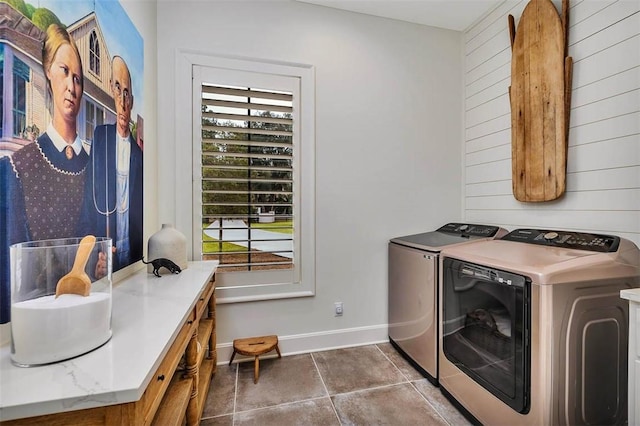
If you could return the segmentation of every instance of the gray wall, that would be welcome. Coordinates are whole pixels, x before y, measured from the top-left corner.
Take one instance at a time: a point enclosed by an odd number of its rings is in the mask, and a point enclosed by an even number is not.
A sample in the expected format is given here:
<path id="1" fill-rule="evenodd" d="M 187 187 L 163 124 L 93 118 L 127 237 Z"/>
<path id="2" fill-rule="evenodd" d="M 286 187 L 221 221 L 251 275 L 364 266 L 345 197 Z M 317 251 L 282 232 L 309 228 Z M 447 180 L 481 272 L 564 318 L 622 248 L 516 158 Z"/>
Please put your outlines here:
<path id="1" fill-rule="evenodd" d="M 175 58 L 177 49 L 190 49 L 200 52 L 307 64 L 315 66 L 316 86 L 316 297 L 218 306 L 218 336 L 222 360 L 234 338 L 273 333 L 280 335 L 285 353 L 385 340 L 387 333 L 387 241 L 395 236 L 426 231 L 461 218 L 462 74 L 462 33 L 454 32 L 289 1 L 219 1 L 211 2 L 159 1 L 157 6 L 158 86 L 159 221 L 175 223 L 177 210 L 190 205 L 190 189 L 173 189 L 176 173 L 190 173 L 190 164 L 175 165 L 175 149 L 189 149 L 191 135 L 175 135 L 176 123 L 191 119 L 189 112 L 175 109 Z M 334 317 L 333 302 L 344 302 L 344 317 Z M 181 229 L 187 236 L 192 230 Z"/>
<path id="2" fill-rule="evenodd" d="M 571 1 L 570 53 L 575 61 L 566 195 L 558 201 L 535 204 L 517 202 L 511 194 L 510 115 L 507 92 L 510 74 L 510 52 L 506 16 L 510 13 L 518 18 L 527 1 L 508 0 L 463 33 L 448 31 L 287 1 L 237 2 L 157 2 L 122 2 L 145 38 L 145 88 L 149 109 L 157 104 L 157 111 L 145 111 L 147 189 L 145 203 L 148 207 L 145 234 L 150 235 L 164 222 L 175 222 L 176 211 L 190 204 L 189 192 L 172 187 L 179 166 L 180 173 L 189 173 L 191 165 L 175 165 L 175 149 L 189 149 L 190 136 L 175 135 L 176 123 L 190 119 L 188 112 L 175 109 L 175 49 L 314 65 L 316 74 L 316 269 L 316 297 L 310 298 L 224 305 L 219 308 L 218 328 L 222 361 L 233 338 L 268 333 L 281 335 L 286 353 L 378 341 L 386 336 L 387 267 L 386 242 L 391 237 L 426 231 L 452 220 L 499 224 L 510 229 L 527 226 L 586 230 L 619 235 L 640 243 L 640 9 L 638 1 Z M 345 313 L 340 319 L 333 316 L 333 301 L 344 301 Z M 154 36 L 157 6 L 157 41 Z"/>

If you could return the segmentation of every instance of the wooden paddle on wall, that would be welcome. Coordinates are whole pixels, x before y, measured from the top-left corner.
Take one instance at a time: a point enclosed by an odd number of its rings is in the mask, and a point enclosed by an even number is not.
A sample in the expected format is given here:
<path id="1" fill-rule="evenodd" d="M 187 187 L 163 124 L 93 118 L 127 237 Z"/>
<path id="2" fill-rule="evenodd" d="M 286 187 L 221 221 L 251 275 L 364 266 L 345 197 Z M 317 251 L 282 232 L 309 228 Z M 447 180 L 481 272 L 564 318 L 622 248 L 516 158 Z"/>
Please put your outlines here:
<path id="1" fill-rule="evenodd" d="M 515 198 L 520 201 L 531 202 L 550 201 L 558 198 L 564 193 L 566 185 L 566 169 L 572 73 L 572 59 L 568 55 L 568 0 L 563 0 L 562 19 L 551 0 L 531 0 L 524 9 L 516 30 L 513 15 L 508 16 L 512 51 L 510 96 L 512 137 L 512 187 Z"/>

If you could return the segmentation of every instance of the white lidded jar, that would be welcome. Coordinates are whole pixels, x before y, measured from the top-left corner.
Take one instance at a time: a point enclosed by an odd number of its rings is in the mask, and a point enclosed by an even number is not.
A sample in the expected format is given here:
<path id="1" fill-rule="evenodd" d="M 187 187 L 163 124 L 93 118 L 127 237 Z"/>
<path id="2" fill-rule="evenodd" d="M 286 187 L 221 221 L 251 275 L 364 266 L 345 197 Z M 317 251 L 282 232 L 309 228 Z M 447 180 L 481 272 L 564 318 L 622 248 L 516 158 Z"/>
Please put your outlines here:
<path id="1" fill-rule="evenodd" d="M 187 260 L 186 237 L 170 223 L 162 224 L 161 229 L 151 236 L 148 241 L 147 263 L 159 258 L 165 258 L 170 260 L 176 264 L 182 269 L 186 269 L 188 265 Z M 165 268 L 160 268 L 159 273 L 164 274 L 171 273 Z M 152 274 L 153 268 L 150 264 L 147 267 L 148 272 Z"/>

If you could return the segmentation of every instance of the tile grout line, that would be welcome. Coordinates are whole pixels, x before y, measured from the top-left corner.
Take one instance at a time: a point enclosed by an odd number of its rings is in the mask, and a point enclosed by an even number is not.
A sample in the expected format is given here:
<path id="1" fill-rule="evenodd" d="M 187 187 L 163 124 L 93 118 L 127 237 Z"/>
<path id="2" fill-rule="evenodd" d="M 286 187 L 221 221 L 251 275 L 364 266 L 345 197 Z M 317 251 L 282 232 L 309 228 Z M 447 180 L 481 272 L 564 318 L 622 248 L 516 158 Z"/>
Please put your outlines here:
<path id="1" fill-rule="evenodd" d="M 411 383 L 411 379 L 406 375 L 405 375 L 402 371 L 382 350 L 378 345 L 379 344 L 375 344 L 375 346 L 386 359 L 392 364 L 405 380 L 407 383 Z"/>
<path id="2" fill-rule="evenodd" d="M 310 401 L 320 400 L 322 399 L 329 398 L 333 409 L 340 424 L 342 424 L 337 416 L 337 410 L 336 410 L 330 395 L 327 395 L 292 401 L 282 403 L 268 406 L 252 408 L 247 410 L 239 411 L 235 412 L 235 414 L 240 414 L 270 409 L 292 405 Z M 426 398 L 415 388 L 411 382 L 399 382 L 395 383 L 359 389 L 351 391 L 334 394 L 334 396 L 343 395 L 351 395 L 369 391 L 393 387 L 405 384 L 409 384 L 419 393 L 422 398 L 426 400 Z M 434 408 L 434 411 L 441 417 L 440 413 Z M 222 416 L 215 416 L 217 417 L 223 417 Z"/>
<path id="3" fill-rule="evenodd" d="M 438 414 L 439 417 L 443 419 L 444 422 L 450 425 L 451 424 L 443 415 L 429 400 L 426 396 L 419 391 L 412 380 L 406 375 L 402 371 L 381 349 L 378 344 L 375 345 L 378 349 L 393 366 L 398 370 L 411 386 L 426 403 L 432 408 L 434 412 Z"/>
<path id="4" fill-rule="evenodd" d="M 302 403 L 312 401 L 319 400 L 327 398 L 327 396 L 318 396 L 320 397 L 315 397 L 293 401 L 285 402 L 273 405 L 266 406 L 247 409 L 248 410 L 238 411 L 237 414 L 242 414 L 251 412 L 256 411 L 268 410 Z"/>
<path id="5" fill-rule="evenodd" d="M 342 422 L 341 422 L 335 406 L 327 387 L 323 377 L 319 369 L 313 353 L 309 353 L 313 362 L 317 372 L 325 391 L 337 420 L 340 425 L 342 425 Z"/>
<path id="6" fill-rule="evenodd" d="M 232 426 L 235 426 L 236 416 L 237 399 L 238 393 L 239 372 L 239 368 L 238 364 L 235 364 L 235 368 L 236 370 L 235 375 L 234 394 L 234 398 L 232 414 Z"/>
<path id="7" fill-rule="evenodd" d="M 414 382 L 409 382 L 412 387 L 418 394 L 433 410 L 446 424 L 451 425 L 451 424 L 447 419 L 429 400 L 423 393 L 419 391 Z"/>
<path id="8" fill-rule="evenodd" d="M 411 385 L 411 382 L 396 382 L 398 383 L 393 383 L 375 386 L 344 392 L 336 394 L 333 396 L 344 395 L 349 395 L 375 390 L 383 389 L 397 386 L 407 384 Z"/>

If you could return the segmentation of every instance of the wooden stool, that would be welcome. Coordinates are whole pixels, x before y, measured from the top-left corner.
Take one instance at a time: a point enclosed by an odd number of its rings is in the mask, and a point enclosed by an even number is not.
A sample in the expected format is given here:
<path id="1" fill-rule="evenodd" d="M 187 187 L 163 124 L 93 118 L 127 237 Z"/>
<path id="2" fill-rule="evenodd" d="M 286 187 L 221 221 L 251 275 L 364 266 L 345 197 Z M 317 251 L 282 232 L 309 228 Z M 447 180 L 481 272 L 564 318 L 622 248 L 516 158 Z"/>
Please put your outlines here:
<path id="1" fill-rule="evenodd" d="M 230 366 L 237 352 L 246 356 L 254 356 L 254 383 L 258 383 L 259 373 L 259 356 L 275 349 L 278 354 L 278 358 L 281 358 L 281 354 L 278 345 L 278 339 L 276 335 L 269 335 L 271 336 L 266 336 L 238 339 L 233 340 L 233 353 L 229 363 Z"/>

